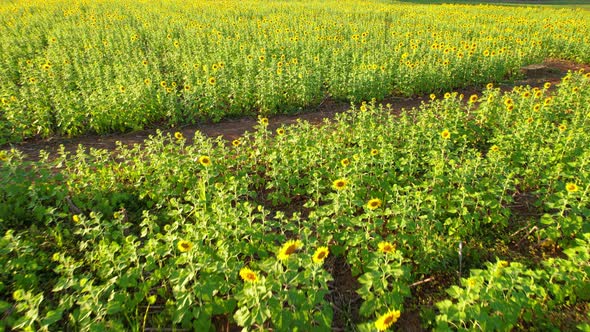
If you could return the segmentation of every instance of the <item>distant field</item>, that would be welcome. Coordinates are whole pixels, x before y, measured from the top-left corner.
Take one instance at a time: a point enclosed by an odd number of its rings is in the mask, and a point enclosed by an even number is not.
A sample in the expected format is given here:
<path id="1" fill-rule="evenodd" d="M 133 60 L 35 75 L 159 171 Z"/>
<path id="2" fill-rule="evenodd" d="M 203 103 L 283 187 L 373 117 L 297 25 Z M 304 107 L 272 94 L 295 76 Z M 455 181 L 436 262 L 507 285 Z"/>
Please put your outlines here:
<path id="1" fill-rule="evenodd" d="M 445 3 L 450 4 L 480 4 L 503 5 L 511 5 L 534 6 L 545 6 L 581 8 L 590 8 L 590 3 L 586 0 L 516 0 L 398 0 L 401 2 L 408 2 L 424 4 L 441 4 Z"/>

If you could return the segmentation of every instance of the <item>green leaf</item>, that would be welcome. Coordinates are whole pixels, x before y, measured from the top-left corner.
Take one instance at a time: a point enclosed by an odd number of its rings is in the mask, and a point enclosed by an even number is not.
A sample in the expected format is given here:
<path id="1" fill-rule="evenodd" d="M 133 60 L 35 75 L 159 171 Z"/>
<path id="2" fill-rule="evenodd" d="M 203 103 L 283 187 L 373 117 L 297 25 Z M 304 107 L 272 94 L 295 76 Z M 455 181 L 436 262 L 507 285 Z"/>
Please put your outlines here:
<path id="1" fill-rule="evenodd" d="M 46 328 L 47 327 L 57 322 L 62 319 L 63 311 L 59 309 L 57 310 L 52 310 L 48 311 L 46 315 L 41 322 L 42 326 Z"/>
<path id="2" fill-rule="evenodd" d="M 107 303 L 107 313 L 108 315 L 112 315 L 122 311 L 123 308 L 121 303 L 117 300 L 112 300 Z"/>
<path id="3" fill-rule="evenodd" d="M 249 308 L 245 307 L 242 307 L 237 310 L 233 316 L 233 317 L 238 325 L 244 327 L 251 325 L 250 323 L 252 319 L 251 312 L 250 314 Z"/>
<path id="4" fill-rule="evenodd" d="M 0 313 L 4 313 L 5 312 L 13 306 L 9 303 L 4 301 L 0 301 Z"/>

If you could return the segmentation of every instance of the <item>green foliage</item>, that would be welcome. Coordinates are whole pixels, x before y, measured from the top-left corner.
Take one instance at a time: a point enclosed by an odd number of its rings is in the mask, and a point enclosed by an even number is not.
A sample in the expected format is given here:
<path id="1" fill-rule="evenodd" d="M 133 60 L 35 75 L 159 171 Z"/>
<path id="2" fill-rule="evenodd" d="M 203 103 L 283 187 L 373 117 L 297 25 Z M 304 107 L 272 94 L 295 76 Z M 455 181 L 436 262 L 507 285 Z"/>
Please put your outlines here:
<path id="1" fill-rule="evenodd" d="M 546 318 L 546 313 L 564 304 L 570 305 L 580 301 L 590 300 L 590 240 L 590 233 L 585 233 L 582 238 L 576 240 L 576 246 L 563 251 L 568 259 L 552 258 L 544 261 L 540 269 L 531 269 L 518 262 L 509 263 L 500 260 L 495 263 L 486 263 L 486 270 L 472 270 L 469 278 L 462 280 L 462 287 L 453 286 L 446 291 L 451 299 L 436 303 L 440 312 L 436 318 L 437 324 L 436 330 L 455 330 L 510 331 L 516 327 L 535 326 L 541 329 L 559 329 Z"/>
<path id="2" fill-rule="evenodd" d="M 411 285 L 427 276 L 460 270 L 456 247 L 463 242 L 463 266 L 472 269 L 471 276 L 449 290 L 449 299 L 438 303 L 437 328 L 504 330 L 521 326 L 551 327 L 552 321 L 539 318 L 563 306 L 588 302 L 588 222 L 590 198 L 589 129 L 590 74 L 569 73 L 555 90 L 518 87 L 504 94 L 492 86 L 468 103 L 461 102 L 464 97 L 451 92 L 424 104 L 420 109 L 394 115 L 389 107 L 364 102 L 319 127 L 301 122 L 272 134 L 266 118 L 232 145 L 220 139 L 209 139 L 197 132 L 191 145 L 180 135 L 156 135 L 140 146 L 120 147 L 115 151 L 92 150 L 46 156 L 39 162 L 25 162 L 17 150 L 1 152 L 0 227 L 3 237 L 0 243 L 0 311 L 3 329 L 56 330 L 140 330 L 144 328 L 179 328 L 208 331 L 223 323 L 248 329 L 329 330 L 333 323 L 333 287 L 339 268 L 334 257 L 346 262 L 360 287 L 354 290 L 360 297 L 360 329 L 370 330 L 386 324 L 378 319 L 407 310 L 406 299 L 412 296 Z M 485 263 L 497 246 L 506 246 L 515 228 L 531 227 L 530 247 L 541 251 L 546 243 L 565 249 L 562 257 L 535 261 Z M 525 215 L 515 208 L 515 201 L 526 193 L 536 213 Z M 330 252 L 325 258 L 317 255 L 323 247 Z M 289 250 L 283 247 L 290 243 L 301 243 Z"/>

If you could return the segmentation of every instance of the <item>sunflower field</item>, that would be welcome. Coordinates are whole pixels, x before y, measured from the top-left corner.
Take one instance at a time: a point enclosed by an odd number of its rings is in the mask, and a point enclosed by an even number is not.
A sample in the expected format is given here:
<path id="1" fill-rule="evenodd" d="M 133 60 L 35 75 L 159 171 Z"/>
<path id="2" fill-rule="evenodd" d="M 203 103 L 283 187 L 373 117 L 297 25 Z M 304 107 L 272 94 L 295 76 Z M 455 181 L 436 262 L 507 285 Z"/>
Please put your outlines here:
<path id="1" fill-rule="evenodd" d="M 217 121 L 228 116 L 259 115 L 293 112 L 314 107 L 327 98 L 359 102 L 392 95 L 405 96 L 420 93 L 443 92 L 462 86 L 495 82 L 516 77 L 520 67 L 552 57 L 590 63 L 590 14 L 583 10 L 560 10 L 537 7 L 512 9 L 508 7 L 453 5 L 429 6 L 378 1 L 181 1 L 49 0 L 0 1 L 0 144 L 35 137 L 45 138 L 53 135 L 74 136 L 86 133 L 106 133 L 133 130 L 156 124 L 174 126 L 202 121 Z"/>
<path id="2" fill-rule="evenodd" d="M 419 329 L 441 331 L 590 330 L 590 72 L 570 70 L 559 83 L 508 88 L 500 83 L 517 79 L 523 66 L 555 58 L 590 64 L 590 12 L 582 10 L 480 5 L 420 5 L 388 1 L 278 1 L 228 1 L 0 0 L 0 227 L 0 331 L 374 331 Z M 77 151 L 41 152 L 35 162 L 7 143 L 51 137 L 114 133 L 156 126 L 165 128 L 233 117 L 250 116 L 258 120 L 256 127 L 232 141 L 208 137 L 198 131 L 191 137 L 159 131 L 141 144 L 119 146 L 113 150 L 79 147 Z M 350 102 L 350 109 L 317 126 L 305 121 L 277 126 L 271 115 L 312 109 L 328 100 Z M 379 99 L 430 94 L 419 108 L 399 111 Z M 454 90 L 473 87 L 478 93 L 463 95 Z"/>
<path id="3" fill-rule="evenodd" d="M 419 312 L 423 326 L 437 330 L 584 330 L 589 329 L 590 267 L 590 73 L 571 72 L 555 87 L 517 87 L 505 93 L 491 84 L 480 94 L 467 97 L 452 92 L 433 97 L 419 109 L 395 114 L 388 106 L 365 102 L 319 127 L 304 122 L 270 131 L 268 118 L 260 118 L 257 128 L 232 142 L 204 137 L 198 131 L 190 145 L 182 134 L 156 135 L 142 145 L 121 146 L 115 151 L 80 148 L 76 153 L 41 154 L 41 161 L 25 161 L 18 150 L 2 151 L 0 169 L 0 266 L 0 330 L 73 330 L 78 331 L 130 330 L 227 331 L 231 330 L 330 331 L 338 319 L 340 328 L 361 331 L 382 331 L 396 326 L 408 312 Z M 356 312 L 348 310 L 338 288 L 344 274 L 355 281 Z M 444 282 L 430 305 L 418 301 L 429 294 L 420 288 L 430 277 Z"/>

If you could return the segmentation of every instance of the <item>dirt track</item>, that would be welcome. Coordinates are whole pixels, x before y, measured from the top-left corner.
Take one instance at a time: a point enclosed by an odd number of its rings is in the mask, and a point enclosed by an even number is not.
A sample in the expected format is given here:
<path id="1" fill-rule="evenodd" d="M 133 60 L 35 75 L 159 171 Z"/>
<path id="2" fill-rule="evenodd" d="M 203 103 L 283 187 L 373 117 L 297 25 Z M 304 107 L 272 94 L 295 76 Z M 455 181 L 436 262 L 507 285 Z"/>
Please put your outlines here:
<path id="1" fill-rule="evenodd" d="M 210 137 L 216 137 L 221 136 L 229 141 L 241 136 L 244 132 L 253 130 L 253 126 L 257 124 L 257 119 L 250 116 L 238 119 L 227 119 L 217 123 L 209 123 L 173 128 L 155 128 L 122 134 L 98 135 L 89 135 L 73 138 L 62 138 L 58 137 L 41 140 L 30 140 L 23 142 L 3 145 L 0 150 L 5 150 L 13 148 L 20 150 L 26 155 L 26 159 L 33 161 L 39 159 L 39 151 L 44 150 L 53 155 L 58 151 L 60 145 L 64 145 L 66 151 L 75 151 L 79 145 L 91 148 L 114 150 L 118 141 L 126 145 L 131 145 L 142 142 L 159 129 L 165 133 L 179 131 L 188 139 L 192 138 L 197 130 Z M 525 79 L 509 84 L 500 84 L 501 89 L 508 90 L 514 86 L 521 85 L 541 86 L 546 82 L 557 83 L 570 70 L 577 70 L 582 68 L 590 72 L 590 65 L 583 65 L 561 60 L 547 60 L 541 64 L 524 67 L 523 72 Z M 348 110 L 350 105 L 345 103 L 326 100 L 319 106 L 311 108 L 300 114 L 269 116 L 270 129 L 274 129 L 280 126 L 295 123 L 300 119 L 311 123 L 320 124 L 324 118 L 333 118 L 335 114 Z M 390 103 L 395 111 L 417 107 L 424 101 L 429 99 L 427 95 L 408 98 L 389 98 L 380 102 L 384 104 Z M 472 87 L 458 90 L 458 92 L 468 95 L 481 92 L 481 88 Z"/>

